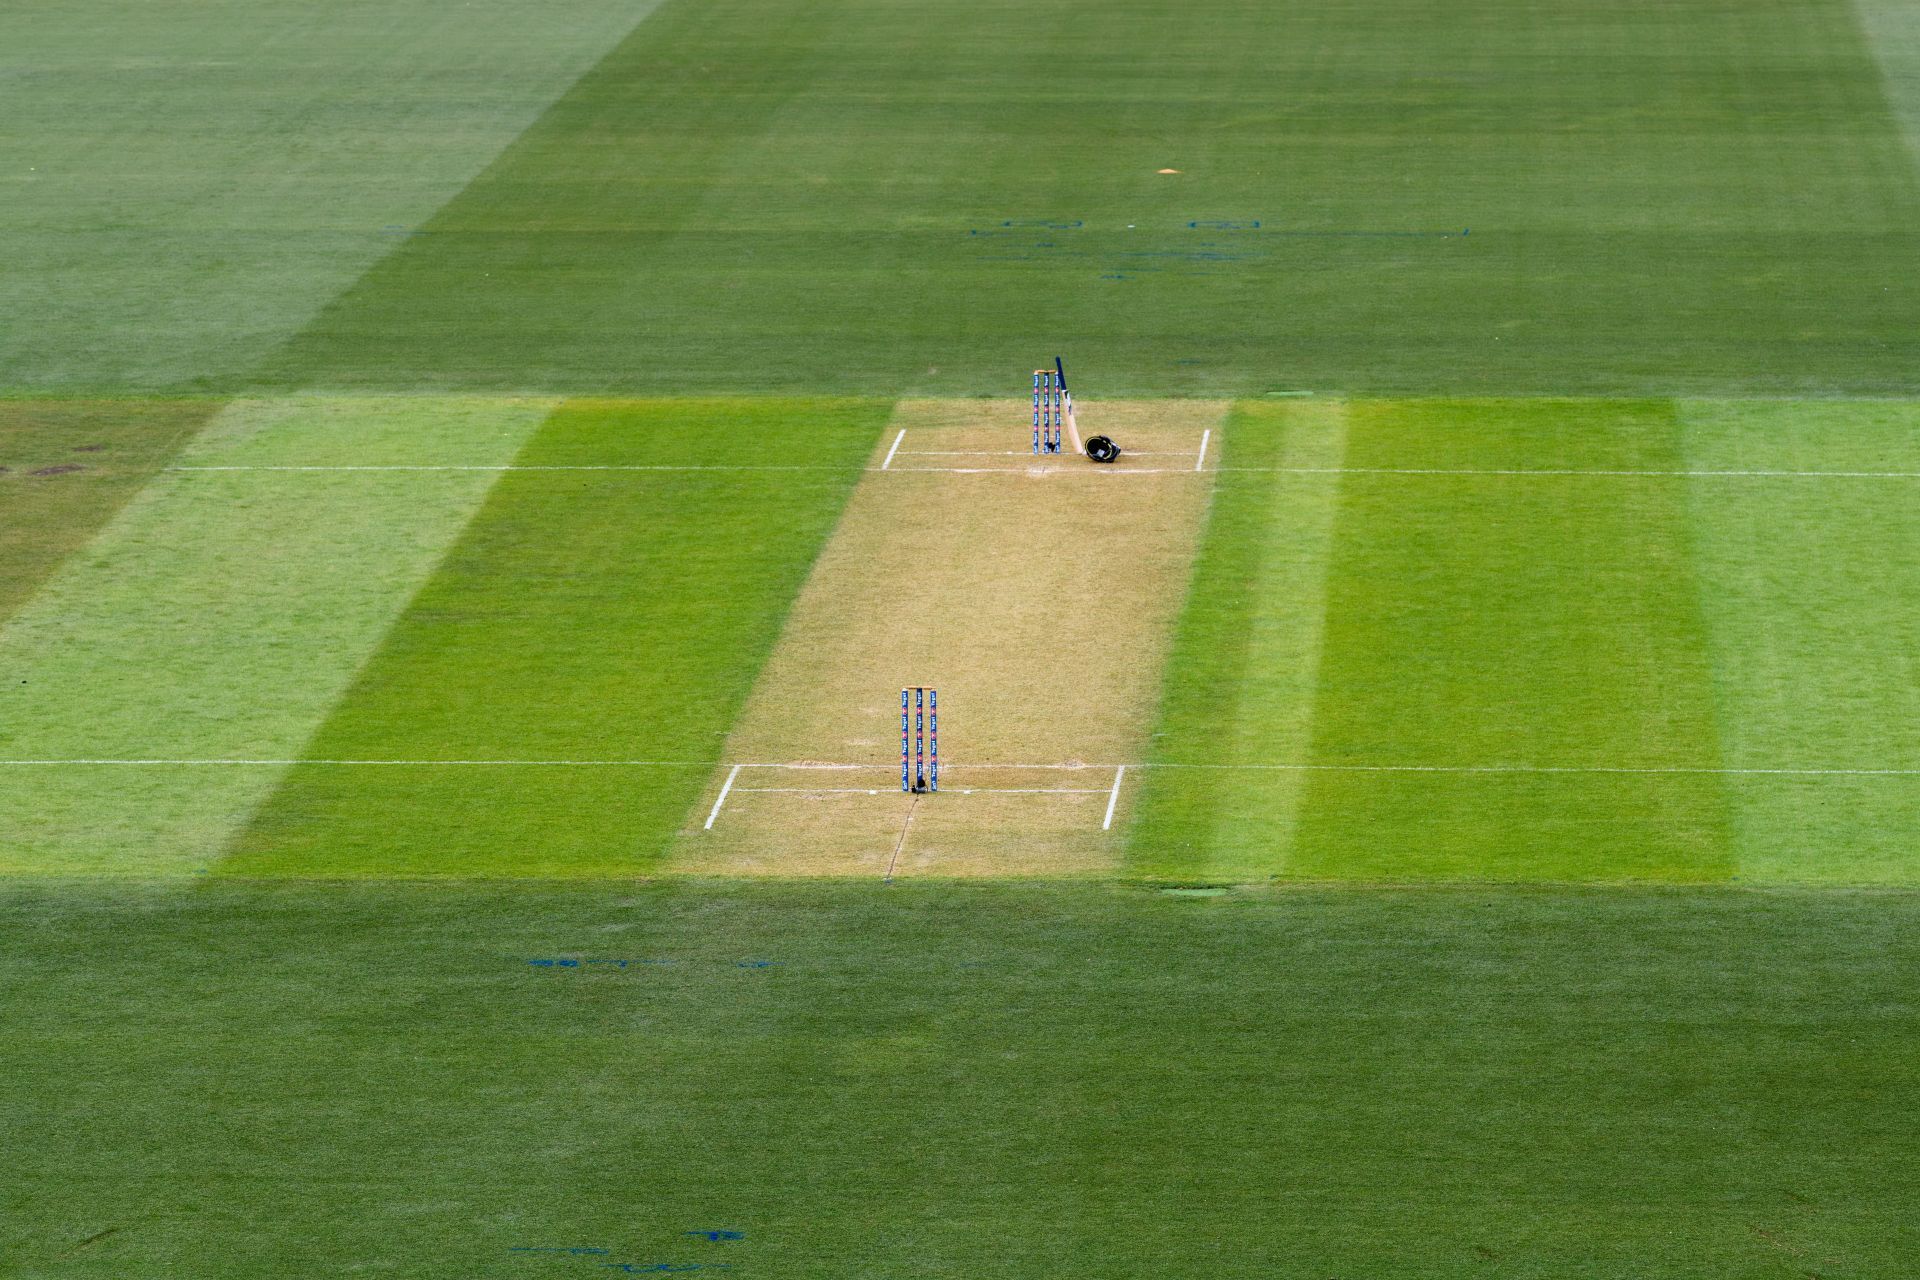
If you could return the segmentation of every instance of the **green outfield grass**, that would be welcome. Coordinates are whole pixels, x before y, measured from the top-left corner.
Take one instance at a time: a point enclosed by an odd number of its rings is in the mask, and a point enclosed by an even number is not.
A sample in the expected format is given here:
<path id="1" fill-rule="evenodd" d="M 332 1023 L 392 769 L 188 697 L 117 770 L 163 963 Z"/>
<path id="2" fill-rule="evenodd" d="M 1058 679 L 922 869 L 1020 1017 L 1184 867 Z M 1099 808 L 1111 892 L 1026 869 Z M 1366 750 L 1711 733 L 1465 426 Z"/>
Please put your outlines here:
<path id="1" fill-rule="evenodd" d="M 1245 394 L 1281 388 L 1574 393 L 1912 392 L 1920 383 L 1920 279 L 1894 266 L 1920 251 L 1920 195 L 1902 122 L 1848 0 L 1537 5 L 1508 0 L 1467 6 L 1058 3 L 1037 16 L 1027 5 L 673 0 L 617 47 L 469 186 L 266 363 L 263 377 L 285 385 L 1000 394 L 1037 353 L 1068 350 L 1085 385 L 1116 395 Z"/>
<path id="2" fill-rule="evenodd" d="M 453 8 L 407 0 L 374 0 L 319 8 L 300 0 L 170 0 L 152 5 L 13 5 L 0 46 L 0 336 L 0 390 L 230 388 L 331 298 L 407 238 L 651 8 L 647 1 L 553 0 L 534 10 L 510 0 L 483 0 Z"/>
<path id="3" fill-rule="evenodd" d="M 298 886 L 217 884 L 197 891 L 16 884 L 1 896 L 0 1099 L 9 1155 L 0 1266 L 17 1277 L 449 1274 L 541 1280 L 612 1275 L 606 1264 L 731 1264 L 738 1276 L 1234 1276 L 1499 1277 L 1900 1276 L 1917 1249 L 1914 1128 L 1920 900 L 1909 894 L 1306 892 L 1197 901 L 1087 888 Z M 510 1252 L 559 1245 L 609 1250 L 570 1258 Z M 684 1233 L 741 1231 L 723 1246 Z"/>

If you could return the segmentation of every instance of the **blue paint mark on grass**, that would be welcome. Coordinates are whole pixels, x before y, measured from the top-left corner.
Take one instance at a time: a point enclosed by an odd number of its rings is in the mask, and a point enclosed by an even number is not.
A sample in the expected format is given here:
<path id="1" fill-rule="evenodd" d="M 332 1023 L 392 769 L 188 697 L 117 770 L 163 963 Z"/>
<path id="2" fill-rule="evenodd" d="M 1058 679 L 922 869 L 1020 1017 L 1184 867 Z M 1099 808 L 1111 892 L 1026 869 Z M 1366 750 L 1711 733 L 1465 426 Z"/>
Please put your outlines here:
<path id="1" fill-rule="evenodd" d="M 1288 238 L 1407 239 L 1457 238 L 1465 233 L 1445 231 L 1346 229 L 1298 229 L 1294 230 L 1275 230 L 1265 234 Z"/>
<path id="2" fill-rule="evenodd" d="M 611 1249 L 593 1246 L 515 1246 L 509 1248 L 508 1252 L 533 1254 L 586 1255 L 610 1255 Z"/>
<path id="3" fill-rule="evenodd" d="M 556 969 L 580 969 L 598 966 L 619 969 L 631 967 L 662 967 L 681 963 L 671 958 L 601 958 L 539 957 L 526 960 L 528 967 Z M 786 962 L 767 959 L 749 959 L 732 961 L 734 968 L 760 970 L 778 967 Z"/>

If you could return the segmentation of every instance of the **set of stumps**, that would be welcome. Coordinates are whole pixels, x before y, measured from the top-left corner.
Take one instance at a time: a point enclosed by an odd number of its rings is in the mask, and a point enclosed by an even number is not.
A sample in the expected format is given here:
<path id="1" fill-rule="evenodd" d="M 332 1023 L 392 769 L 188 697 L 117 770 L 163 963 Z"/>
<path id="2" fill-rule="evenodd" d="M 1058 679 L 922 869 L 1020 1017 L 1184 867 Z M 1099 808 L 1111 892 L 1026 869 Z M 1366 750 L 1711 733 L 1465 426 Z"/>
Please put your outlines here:
<path id="1" fill-rule="evenodd" d="M 1067 387 L 1063 358 L 1056 357 L 1054 368 L 1033 371 L 1032 449 L 1035 455 L 1063 453 L 1063 434 L 1071 439 L 1074 451 L 1097 463 L 1112 464 L 1120 455 L 1122 449 L 1108 437 L 1099 434 L 1081 443 L 1071 394 Z"/>
<path id="2" fill-rule="evenodd" d="M 939 777 L 937 689 L 925 686 L 910 686 L 901 690 L 901 791 L 917 793 L 938 792 Z M 912 747 L 911 768 L 909 750 L 910 737 Z"/>

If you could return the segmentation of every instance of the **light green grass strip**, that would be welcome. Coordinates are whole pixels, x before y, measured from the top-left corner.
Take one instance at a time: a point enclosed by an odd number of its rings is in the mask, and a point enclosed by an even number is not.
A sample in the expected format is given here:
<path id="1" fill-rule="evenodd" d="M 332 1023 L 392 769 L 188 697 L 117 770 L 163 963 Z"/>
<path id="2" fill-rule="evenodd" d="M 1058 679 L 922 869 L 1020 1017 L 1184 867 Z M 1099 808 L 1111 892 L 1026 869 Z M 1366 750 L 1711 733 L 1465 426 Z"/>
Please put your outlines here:
<path id="1" fill-rule="evenodd" d="M 296 756 L 497 478 L 489 472 L 167 472 L 137 498 L 0 632 L 0 756 L 9 760 L 287 758 Z M 277 767 L 113 766 L 0 765 L 0 872 L 181 873 L 204 867 L 275 783 Z M 378 458 L 409 448 L 427 461 L 506 463 L 551 407 L 539 400 L 357 398 L 235 403 L 179 459 L 180 465 L 300 465 L 360 454 Z"/>
<path id="2" fill-rule="evenodd" d="M 638 765 L 348 767 L 320 764 L 297 768 L 236 842 L 223 870 L 270 875 L 623 875 L 651 871 L 702 789 L 746 694 L 892 410 L 885 400 L 724 400 L 570 401 L 543 426 L 499 485 L 307 751 L 310 760 L 685 762 L 693 767 Z M 911 595 L 912 529 L 902 529 L 904 607 L 925 607 Z"/>
<path id="3" fill-rule="evenodd" d="M 1162 719 L 1154 740 L 1154 761 L 1173 764 L 1245 764 L 1306 757 L 1323 632 L 1326 567 L 1338 494 L 1338 475 L 1345 451 L 1345 405 L 1337 401 L 1237 404 L 1221 436 L 1220 472 L 1197 567 L 1166 678 Z M 1157 768 L 1142 772 L 1144 789 L 1129 836 L 1128 870 L 1142 876 L 1250 881 L 1279 874 L 1291 847 L 1304 778 L 1300 773 Z M 1327 469 L 1319 473 L 1287 474 L 1261 468 Z"/>
<path id="4" fill-rule="evenodd" d="M 1363 880 L 1717 880 L 1733 872 L 1721 778 L 1711 773 L 1616 773 L 1617 769 L 1713 769 L 1719 765 L 1705 633 L 1691 567 L 1685 485 L 1669 477 L 1361 474 L 1344 475 L 1314 722 L 1313 764 L 1292 874 Z M 1416 401 L 1355 404 L 1349 413 L 1350 468 L 1675 470 L 1682 465 L 1675 414 L 1666 402 Z M 1573 772 L 1463 773 L 1492 765 Z"/>
<path id="5" fill-rule="evenodd" d="M 1736 767 L 1865 770 L 1920 769 L 1920 667 L 1914 647 L 1920 632 L 1920 480 L 1805 477 L 1691 482 L 1689 487 L 1726 763 Z M 1920 878 L 1920 776 L 1863 773 L 1808 776 L 1748 775 L 1728 781 L 1743 881 L 1912 883 Z M 1920 405 L 1901 403 L 1691 402 L 1683 405 L 1689 461 L 1698 468 L 1920 472 Z"/>
<path id="6" fill-rule="evenodd" d="M 36 388 L 227 384 L 372 264 L 400 245 L 653 7 L 653 0 L 470 0 L 459 5 L 397 0 L 322 5 L 303 0 L 161 0 L 132 6 L 9 4 L 0 33 L 0 365 L 10 383 Z"/>
<path id="7" fill-rule="evenodd" d="M 1920 165 L 1920 7 L 1907 0 L 1852 0 L 1866 42 L 1881 71 L 1888 107 L 1898 126 L 1916 163 Z"/>

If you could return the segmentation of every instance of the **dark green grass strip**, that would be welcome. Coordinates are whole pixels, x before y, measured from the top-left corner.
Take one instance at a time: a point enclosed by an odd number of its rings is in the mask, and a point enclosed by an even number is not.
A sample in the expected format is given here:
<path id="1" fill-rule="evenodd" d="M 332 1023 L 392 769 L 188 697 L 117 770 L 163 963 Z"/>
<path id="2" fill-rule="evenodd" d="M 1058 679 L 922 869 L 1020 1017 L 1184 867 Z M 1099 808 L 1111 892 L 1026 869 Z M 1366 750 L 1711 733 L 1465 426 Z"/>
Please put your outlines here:
<path id="1" fill-rule="evenodd" d="M 237 843 L 222 869 L 247 875 L 628 875 L 649 870 L 701 787 L 747 690 L 891 410 L 886 402 L 834 400 L 569 402 L 544 425 L 518 459 L 527 466 L 798 464 L 796 471 L 516 471 L 506 476 L 307 751 L 312 760 L 687 761 L 695 767 L 298 767 Z"/>
<path id="2" fill-rule="evenodd" d="M 1065 887 L 658 885 L 616 895 L 588 886 L 211 884 L 194 893 L 114 886 L 13 885 L 0 895 L 1 1270 L 16 1277 L 602 1276 L 608 1265 L 732 1265 L 736 1277 L 1301 1277 L 1699 1280 L 1700 1276 L 1904 1278 L 1920 1245 L 1920 1132 L 1908 1120 L 1920 1106 L 1920 899 L 1910 894 L 1755 894 L 1711 890 L 1286 892 L 1199 900 Z M 603 1247 L 604 1255 L 527 1255 L 514 1248 Z M 745 1237 L 719 1245 L 685 1233 L 715 1228 Z"/>
<path id="3" fill-rule="evenodd" d="M 275 385 L 926 393 L 1003 394 L 1038 351 L 1067 347 L 1083 385 L 1110 393 L 1251 394 L 1277 386 L 1392 392 L 1611 394 L 1912 390 L 1920 360 L 1920 275 L 1893 267 L 1920 254 L 1920 185 L 1848 0 L 1753 3 L 1488 0 L 1475 5 L 1163 3 L 845 0 L 674 0 L 619 46 L 468 188 L 268 362 L 261 375 Z"/>
<path id="4" fill-rule="evenodd" d="M 190 399 L 17 400 L 0 398 L 0 623 L 13 613 L 68 556 L 86 544 L 221 406 L 218 400 Z"/>
<path id="5" fill-rule="evenodd" d="M 1344 476 L 1314 719 L 1315 766 L 1547 766 L 1580 769 L 1718 767 L 1706 625 L 1699 606 L 1685 488 L 1667 478 L 1350 475 Z M 1328 772 L 1310 775 L 1290 875 L 1372 879 L 1718 879 L 1733 873 L 1724 785 L 1713 774 Z M 1686 465 L 1676 415 L 1668 402 L 1370 402 L 1350 414 L 1349 467 L 1677 469 Z"/>

